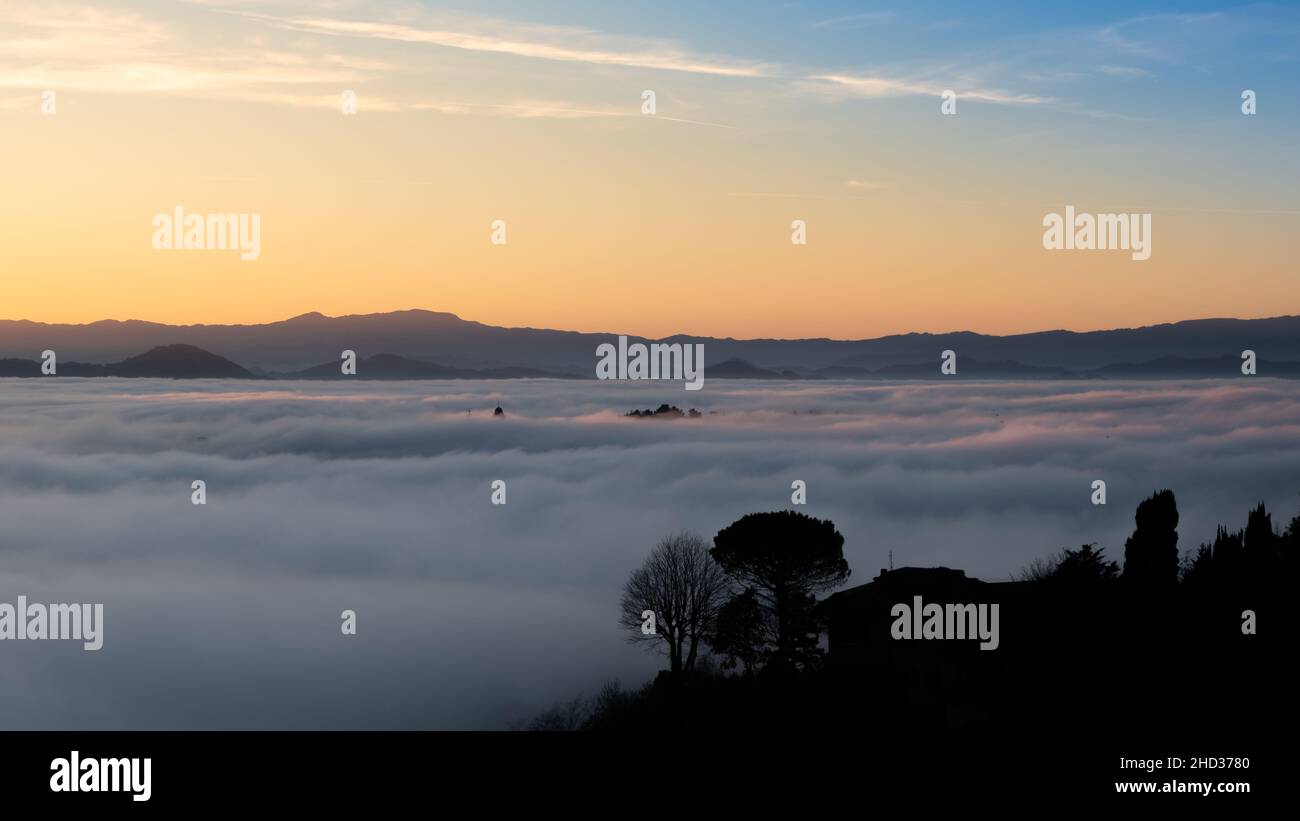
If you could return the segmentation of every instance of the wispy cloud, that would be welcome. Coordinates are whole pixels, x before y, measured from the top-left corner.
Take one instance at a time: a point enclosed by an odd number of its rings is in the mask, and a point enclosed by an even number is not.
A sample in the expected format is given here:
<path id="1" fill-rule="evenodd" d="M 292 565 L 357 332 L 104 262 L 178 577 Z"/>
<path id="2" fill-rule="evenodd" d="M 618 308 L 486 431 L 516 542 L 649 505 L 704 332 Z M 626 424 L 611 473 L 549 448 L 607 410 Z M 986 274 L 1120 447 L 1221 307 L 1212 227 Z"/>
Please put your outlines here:
<path id="1" fill-rule="evenodd" d="M 820 63 L 820 51 L 805 62 L 777 62 L 710 51 L 706 46 L 577 26 L 544 24 L 477 15 L 433 11 L 421 6 L 387 7 L 340 0 L 279 3 L 273 11 L 242 0 L 189 0 L 182 15 L 159 8 L 103 9 L 81 2 L 0 6 L 0 91 L 53 89 L 122 94 L 150 94 L 247 101 L 310 108 L 337 107 L 341 89 L 358 89 L 365 111 L 433 111 L 525 118 L 575 119 L 624 117 L 625 112 L 581 102 L 518 102 L 511 90 L 480 91 L 473 103 L 429 101 L 422 49 L 496 56 L 530 72 L 530 61 L 670 72 L 706 77 L 765 80 L 772 88 L 837 99 L 937 96 L 952 88 L 961 100 L 1013 106 L 1067 105 L 1052 91 L 1092 76 L 1134 80 L 1153 75 L 1153 66 L 1190 63 L 1199 54 L 1213 53 L 1216 42 L 1267 42 L 1274 59 L 1294 59 L 1298 22 L 1294 15 L 1261 14 L 1248 8 L 1205 14 L 1155 14 L 1115 20 L 1088 27 L 1043 28 L 939 56 L 918 51 L 916 61 L 883 61 L 870 66 Z M 807 33 L 901 21 L 898 12 L 883 10 L 812 19 L 799 26 Z M 660 115 L 661 121 L 725 127 L 721 123 Z M 0 97 L 0 108 L 21 108 L 26 102 Z"/>
<path id="2" fill-rule="evenodd" d="M 1095 32 L 1098 42 L 1117 53 L 1165 62 L 1177 62 L 1181 49 L 1177 47 L 1189 36 L 1194 37 L 1211 29 L 1219 29 L 1236 20 L 1223 13 L 1206 13 L 1202 14 L 1165 14 L 1134 17 L 1101 27 Z"/>
<path id="3" fill-rule="evenodd" d="M 1106 65 L 1099 67 L 1098 71 L 1102 74 L 1111 77 L 1126 79 L 1142 78 L 1152 76 L 1152 72 L 1142 68 L 1131 66 L 1120 66 Z"/>
<path id="4" fill-rule="evenodd" d="M 294 107 L 338 110 L 342 89 L 362 89 L 378 79 L 400 77 L 410 67 L 391 60 L 325 50 L 293 40 L 250 37 L 231 45 L 205 48 L 194 40 L 194 31 L 127 12 L 112 12 L 81 5 L 0 8 L 0 75 L 0 89 L 23 89 L 24 94 L 0 95 L 0 109 L 38 108 L 37 90 L 50 89 L 68 92 L 199 97 L 206 100 L 239 101 Z M 359 110 L 367 112 L 435 111 L 441 113 L 529 119 L 579 119 L 641 116 L 637 107 L 629 109 L 558 100 L 426 100 L 418 91 L 385 89 L 384 93 L 359 92 Z M 519 39 L 441 32 L 442 40 L 457 47 L 533 54 L 549 59 L 606 61 L 690 70 L 745 73 L 744 67 L 701 63 L 683 52 L 661 45 L 655 50 L 622 52 L 563 48 Z M 298 28 L 328 35 L 356 31 L 363 37 L 435 37 L 430 31 L 315 20 Z M 726 124 L 659 114 L 653 120 L 731 129 Z M 214 5 L 239 17 L 279 23 L 278 19 L 233 9 L 223 3 Z M 543 30 L 552 38 L 567 33 L 589 39 L 590 34 L 552 27 Z"/>
<path id="5" fill-rule="evenodd" d="M 454 101 L 413 103 L 405 108 L 415 111 L 429 111 L 446 114 L 476 114 L 524 119 L 580 119 L 603 118 L 630 118 L 648 121 L 662 121 L 730 129 L 736 126 L 699 120 L 659 115 L 648 116 L 640 113 L 639 109 L 629 111 L 627 107 L 593 107 L 565 101 L 526 100 L 509 103 L 485 103 Z"/>
<path id="6" fill-rule="evenodd" d="M 487 52 L 554 61 L 586 63 L 735 77 L 769 77 L 775 69 L 767 64 L 696 54 L 668 41 L 635 41 L 608 36 L 586 29 L 534 26 L 520 27 L 492 20 L 493 30 L 472 30 L 466 27 L 458 28 L 418 26 L 401 23 L 316 17 L 283 17 L 242 11 L 246 16 L 292 30 L 311 33 L 415 43 L 469 51 Z"/>
<path id="7" fill-rule="evenodd" d="M 851 28 L 870 23 L 886 23 L 891 22 L 897 18 L 897 13 L 890 11 L 880 11 L 841 16 L 814 21 L 804 24 L 803 28 L 812 30 L 833 28 L 837 29 L 846 28 Z"/>
<path id="8" fill-rule="evenodd" d="M 472 102 L 426 101 L 413 85 L 419 75 L 410 55 L 385 51 L 382 59 L 345 48 L 322 48 L 320 37 L 352 42 L 361 49 L 381 43 L 403 43 L 531 60 L 655 70 L 725 78 L 755 78 L 840 97 L 878 97 L 900 95 L 937 95 L 952 86 L 963 99 L 1006 104 L 1036 104 L 1049 99 L 972 82 L 970 73 L 949 80 L 943 73 L 865 73 L 803 69 L 756 60 L 699 52 L 673 40 L 629 37 L 582 27 L 546 25 L 480 17 L 423 14 L 419 17 L 356 19 L 338 13 L 268 13 L 227 1 L 188 4 L 201 9 L 200 17 L 150 17 L 135 11 L 108 11 L 85 5 L 11 6 L 0 11 L 0 89 L 52 89 L 114 94 L 149 94 L 246 101 L 309 108 L 337 108 L 341 89 L 358 89 L 362 109 L 371 112 L 430 111 L 524 118 L 573 119 L 619 117 L 632 113 L 588 104 L 479 99 Z M 891 20 L 893 12 L 872 12 L 812 21 L 811 29 Z M 237 25 L 229 37 L 213 41 L 203 33 L 214 17 Z M 704 119 L 658 115 L 658 120 L 725 128 L 730 126 Z M 363 7 L 346 4 L 340 7 L 355 15 Z M 364 90 L 384 80 L 382 93 Z"/>
<path id="9" fill-rule="evenodd" d="M 944 86 L 934 81 L 921 81 L 874 75 L 829 74 L 810 75 L 809 80 L 823 84 L 823 89 L 849 96 L 872 98 L 911 95 L 941 96 L 946 88 L 953 88 L 959 99 L 1011 105 L 1033 105 L 1054 102 L 1053 98 L 1029 94 L 1022 94 L 993 89 Z"/>
<path id="10" fill-rule="evenodd" d="M 279 103 L 298 106 L 338 105 L 338 90 L 360 83 L 390 68 L 386 62 L 326 52 L 269 47 L 230 46 L 210 49 L 196 48 L 183 31 L 134 13 L 110 12 L 86 6 L 56 5 L 0 8 L 0 74 L 0 88 L 81 91 L 99 93 L 185 95 Z M 370 106 L 376 110 L 392 106 L 381 99 L 371 99 Z"/>
<path id="11" fill-rule="evenodd" d="M 1208 13 L 1171 13 L 1149 14 L 1120 19 L 1093 26 L 1047 29 L 1030 33 L 1018 39 L 1012 50 L 1021 52 L 1020 60 L 1074 66 L 1083 71 L 1117 77 L 1141 77 L 1150 75 L 1153 67 L 1172 65 L 1193 67 L 1199 71 L 1208 70 L 1219 61 L 1243 54 L 1259 54 L 1265 49 L 1295 55 L 1300 44 L 1300 14 L 1277 7 L 1255 5 Z"/>

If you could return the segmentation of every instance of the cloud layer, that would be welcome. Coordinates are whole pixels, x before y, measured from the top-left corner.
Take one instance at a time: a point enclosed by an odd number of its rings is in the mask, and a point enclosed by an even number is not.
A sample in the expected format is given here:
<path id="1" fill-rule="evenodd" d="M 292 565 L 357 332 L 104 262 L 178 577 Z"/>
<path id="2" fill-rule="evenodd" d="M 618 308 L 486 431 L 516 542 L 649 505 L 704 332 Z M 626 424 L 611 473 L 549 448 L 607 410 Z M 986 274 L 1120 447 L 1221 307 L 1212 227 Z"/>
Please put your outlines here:
<path id="1" fill-rule="evenodd" d="M 6 381 L 0 428 L 0 597 L 105 603 L 105 649 L 87 654 L 75 642 L 0 642 L 0 728 L 503 727 L 614 677 L 635 685 L 654 671 L 657 661 L 623 642 L 616 623 L 619 585 L 659 537 L 686 528 L 708 537 L 744 513 L 788 507 L 792 480 L 807 481 L 810 514 L 835 520 L 857 584 L 888 564 L 955 566 L 982 578 L 1004 578 L 1034 557 L 1095 540 L 1119 560 L 1137 502 L 1157 488 L 1173 487 L 1179 498 L 1183 550 L 1212 537 L 1217 523 L 1241 527 L 1248 506 L 1265 500 L 1283 522 L 1296 513 L 1300 480 L 1300 384 L 1264 379 L 1185 383 L 1025 383 L 885 384 L 708 382 L 699 395 L 676 386 L 546 381 L 347 384 L 288 383 L 260 392 L 238 383 L 60 379 Z M 667 401 L 707 411 L 702 420 L 628 420 L 622 412 Z M 357 610 L 358 636 L 340 636 L 339 613 Z M 208 506 L 190 505 L 190 482 L 207 482 Z M 1090 505 L 1091 481 L 1107 481 L 1108 505 Z M 507 481 L 507 505 L 490 505 L 490 483 Z M 499 401 L 508 415 L 490 418 Z"/>

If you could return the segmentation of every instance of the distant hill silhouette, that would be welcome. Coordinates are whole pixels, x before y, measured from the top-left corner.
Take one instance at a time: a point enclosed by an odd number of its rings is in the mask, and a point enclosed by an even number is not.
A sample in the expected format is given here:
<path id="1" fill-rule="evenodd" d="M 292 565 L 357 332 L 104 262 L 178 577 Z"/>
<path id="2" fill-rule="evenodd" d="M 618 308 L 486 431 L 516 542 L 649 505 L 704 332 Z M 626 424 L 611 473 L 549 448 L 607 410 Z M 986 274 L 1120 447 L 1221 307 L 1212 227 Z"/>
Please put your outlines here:
<path id="1" fill-rule="evenodd" d="M 1064 368 L 1032 366 L 1009 360 L 987 362 L 968 357 L 957 357 L 957 376 L 982 379 L 1076 379 L 1099 378 L 1142 379 L 1196 379 L 1240 376 L 1242 360 L 1238 356 L 1226 355 L 1221 357 L 1194 359 L 1172 356 L 1136 363 L 1114 363 L 1093 369 L 1072 371 Z M 856 366 L 833 366 L 802 374 L 788 370 L 779 372 L 736 359 L 705 367 L 706 378 L 767 379 L 931 379 L 949 378 L 940 372 L 939 359 L 929 361 L 886 366 L 874 370 Z M 1257 374 L 1281 378 L 1300 378 L 1300 362 L 1280 362 L 1257 360 Z"/>
<path id="2" fill-rule="evenodd" d="M 1218 358 L 1190 358 L 1170 356 L 1139 363 L 1114 363 L 1086 372 L 1088 376 L 1108 378 L 1195 378 L 1228 377 L 1240 375 L 1242 362 L 1239 356 L 1226 355 Z M 1300 362 L 1278 362 L 1260 359 L 1257 363 L 1257 374 L 1285 378 L 1300 378 Z"/>
<path id="3" fill-rule="evenodd" d="M 1202 376 L 1239 374 L 1240 351 L 1254 349 L 1260 361 L 1259 375 L 1296 376 L 1300 371 L 1300 315 L 1262 319 L 1202 319 L 1139 328 L 1081 332 L 1059 330 L 1003 336 L 967 332 L 903 334 L 863 340 L 799 339 L 736 339 L 677 335 L 658 341 L 629 335 L 629 342 L 703 343 L 706 377 L 899 378 L 936 374 L 940 352 L 951 349 L 959 355 L 959 375 L 1040 379 L 1058 373 L 1083 376 Z M 176 343 L 216 352 L 256 374 L 303 372 L 338 360 L 344 349 L 372 356 L 384 354 L 444 368 L 455 378 L 454 371 L 532 370 L 558 376 L 594 377 L 596 347 L 614 339 L 617 333 L 586 333 L 530 328 L 505 328 L 464 320 L 450 313 L 411 310 L 386 313 L 329 317 L 313 312 L 278 322 L 254 325 L 169 325 L 147 322 L 106 320 L 83 325 L 38 323 L 24 320 L 0 320 L 0 358 L 31 359 L 47 348 L 57 351 L 61 362 L 116 363 L 141 351 Z M 0 365 L 0 373 L 27 367 L 13 362 Z M 392 363 L 396 371 L 418 367 Z M 1175 358 L 1201 364 L 1177 364 Z"/>
<path id="4" fill-rule="evenodd" d="M 733 358 L 714 365 L 708 364 L 706 359 L 705 372 L 707 378 L 774 379 L 784 378 L 781 373 L 768 369 L 756 366 L 744 360 Z"/>
<path id="5" fill-rule="evenodd" d="M 353 376 L 343 376 L 341 368 L 341 360 L 324 363 L 301 371 L 271 375 L 280 378 L 313 379 L 355 378 L 362 379 L 500 379 L 527 378 L 555 378 L 563 375 L 530 368 L 514 367 L 491 368 L 478 370 L 452 367 L 390 354 L 377 354 L 357 361 L 357 373 Z"/>
<path id="6" fill-rule="evenodd" d="M 117 363 L 58 362 L 57 375 L 73 377 L 339 379 L 397 380 L 408 379 L 475 379 L 580 378 L 572 374 L 509 366 L 478 369 L 461 368 L 390 354 L 378 354 L 358 360 L 357 374 L 343 375 L 340 359 L 293 372 L 254 372 L 226 358 L 191 345 L 175 344 L 160 346 Z M 889 366 L 874 370 L 839 365 L 805 375 L 789 370 L 778 372 L 736 358 L 706 368 L 706 379 L 878 379 L 899 380 L 952 378 L 997 379 L 1051 379 L 1112 378 L 1127 379 L 1232 377 L 1240 375 L 1240 359 L 1229 356 L 1209 359 L 1163 358 L 1142 363 L 1117 363 L 1088 371 L 1072 372 L 1065 369 L 1028 366 L 1012 361 L 983 362 L 958 356 L 956 378 L 941 375 L 937 361 Z M 0 377 L 42 377 L 40 360 L 0 359 Z M 1257 363 L 1259 375 L 1300 379 L 1300 362 L 1273 362 L 1261 360 Z"/>
<path id="7" fill-rule="evenodd" d="M 230 360 L 193 346 L 176 344 L 156 347 L 146 352 L 117 363 L 101 364 L 57 361 L 57 376 L 80 377 L 183 378 L 253 378 L 254 374 Z M 37 377 L 42 376 L 40 361 L 35 360 L 0 359 L 0 376 Z"/>
<path id="8" fill-rule="evenodd" d="M 175 344 L 155 348 L 111 366 L 105 366 L 114 376 L 133 377 L 185 378 L 250 378 L 254 374 L 239 365 L 223 357 L 190 345 Z"/>
<path id="9" fill-rule="evenodd" d="M 959 355 L 956 360 L 957 376 L 984 378 L 1023 379 L 1060 379 L 1075 376 L 1065 368 L 1031 366 L 1008 360 L 987 362 Z M 899 379 L 922 378 L 951 378 L 940 373 L 939 359 L 936 355 L 931 361 L 882 367 L 867 374 L 865 378 L 888 378 Z"/>

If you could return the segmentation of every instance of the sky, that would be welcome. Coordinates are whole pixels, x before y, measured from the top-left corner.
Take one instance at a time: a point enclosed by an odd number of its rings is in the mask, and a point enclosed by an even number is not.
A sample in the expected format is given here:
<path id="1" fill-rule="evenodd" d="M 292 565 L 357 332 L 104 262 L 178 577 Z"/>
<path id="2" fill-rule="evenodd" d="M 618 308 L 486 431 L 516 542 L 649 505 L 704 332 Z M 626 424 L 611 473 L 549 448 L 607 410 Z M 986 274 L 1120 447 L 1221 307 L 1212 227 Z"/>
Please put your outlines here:
<path id="1" fill-rule="evenodd" d="M 1300 394 L 1294 381 L 1263 378 L 1194 381 L 873 383 L 713 381 L 693 400 L 712 415 L 674 422 L 625 419 L 621 413 L 665 399 L 657 383 L 548 380 L 364 383 L 284 382 L 264 391 L 237 380 L 59 379 L 8 380 L 0 422 L 0 601 L 103 603 L 103 647 L 90 653 L 71 641 L 5 641 L 0 666 L 0 726 L 7 729 L 506 728 L 615 679 L 633 689 L 651 678 L 664 660 L 626 642 L 618 621 L 620 587 L 660 539 L 686 529 L 708 539 L 746 513 L 790 508 L 792 481 L 806 482 L 806 514 L 835 522 L 856 586 L 889 566 L 953 567 L 985 580 L 1006 580 L 1025 564 L 1091 542 L 1120 563 L 1138 502 L 1163 487 L 1177 494 L 1179 550 L 1190 555 L 1222 525 L 1240 530 L 1250 509 L 1264 501 L 1280 529 L 1300 512 L 1295 467 L 1300 457 Z M 340 633 L 342 610 L 356 611 L 357 635 Z M 191 482 L 206 481 L 206 506 L 191 505 Z M 505 505 L 490 503 L 496 479 L 506 481 Z M 1097 479 L 1107 482 L 1106 505 L 1091 503 Z"/>
<path id="2" fill-rule="evenodd" d="M 863 338 L 908 331 L 1012 333 L 1053 328 L 1088 330 L 1217 316 L 1256 317 L 1300 313 L 1295 261 L 1300 237 L 1300 65 L 1300 9 L 1288 4 L 1161 3 L 763 2 L 298 2 L 82 2 L 0 5 L 0 317 L 52 322 L 139 319 L 176 323 L 257 323 L 314 311 L 335 315 L 427 307 L 491 324 L 651 335 Z M 1137 262 L 1124 252 L 1044 250 L 1042 218 L 1070 204 L 1082 211 L 1152 213 L 1152 258 Z M 152 218 L 179 205 L 188 212 L 260 214 L 262 247 L 255 261 L 226 250 L 155 250 Z M 792 221 L 805 221 L 807 245 L 791 244 Z M 1244 89 L 1256 92 L 1257 114 L 1241 113 Z M 940 113 L 944 90 L 956 92 L 956 114 Z M 505 220 L 506 243 L 491 242 L 493 220 Z M 355 92 L 356 114 L 342 113 L 343 92 Z M 642 113 L 643 91 L 655 92 L 655 114 Z"/>

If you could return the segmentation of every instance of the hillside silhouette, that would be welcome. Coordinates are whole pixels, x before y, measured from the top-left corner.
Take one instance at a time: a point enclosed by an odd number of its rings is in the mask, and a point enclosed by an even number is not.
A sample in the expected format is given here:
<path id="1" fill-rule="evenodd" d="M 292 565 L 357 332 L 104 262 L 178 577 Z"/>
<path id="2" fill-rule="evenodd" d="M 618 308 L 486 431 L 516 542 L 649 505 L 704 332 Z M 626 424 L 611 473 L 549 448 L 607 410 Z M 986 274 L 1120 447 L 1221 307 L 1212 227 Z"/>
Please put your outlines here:
<path id="1" fill-rule="evenodd" d="M 711 653 L 673 655 L 671 665 L 644 687 L 627 691 L 614 681 L 592 695 L 558 705 L 524 726 L 536 730 L 594 730 L 636 733 L 766 733 L 822 727 L 884 739 L 965 738 L 982 743 L 1013 738 L 1019 743 L 1142 738 L 1167 743 L 1242 743 L 1294 727 L 1290 661 L 1300 630 L 1292 593 L 1300 570 L 1300 514 L 1282 528 L 1260 503 L 1239 530 L 1220 527 L 1213 540 L 1179 553 L 1178 506 L 1173 491 L 1160 490 L 1137 506 L 1132 533 L 1117 556 L 1095 543 L 1062 550 L 1003 581 L 983 581 L 950 567 L 882 569 L 871 581 L 816 599 L 816 593 L 839 587 L 849 576 L 834 524 L 788 511 L 747 516 L 720 531 L 711 542 L 684 534 L 664 540 L 632 575 L 624 592 L 620 620 L 630 641 L 663 652 L 670 634 L 679 649 L 699 644 Z M 965 639 L 900 640 L 893 632 L 894 607 L 918 598 L 939 605 L 999 605 L 999 642 L 991 652 Z M 662 614 L 655 635 L 644 630 L 646 610 Z"/>

